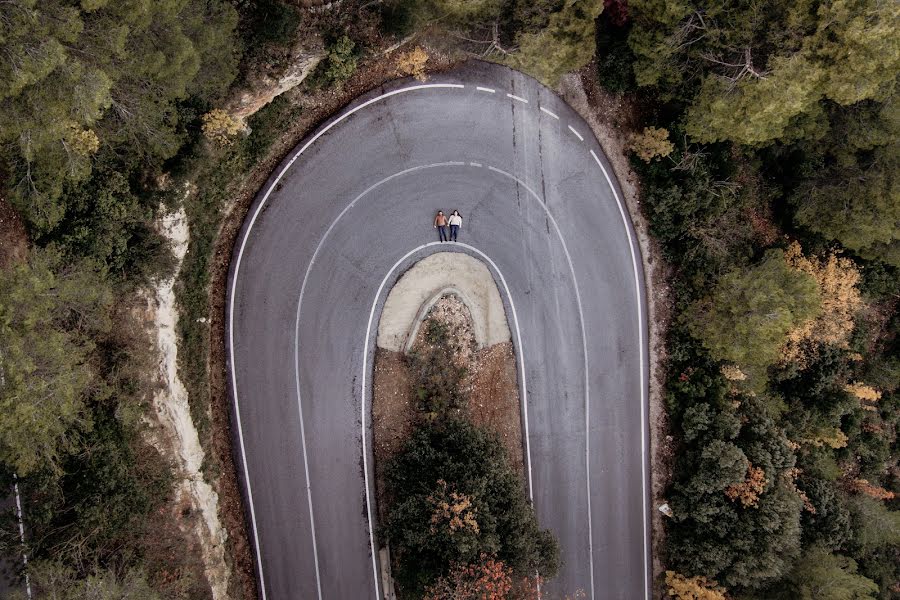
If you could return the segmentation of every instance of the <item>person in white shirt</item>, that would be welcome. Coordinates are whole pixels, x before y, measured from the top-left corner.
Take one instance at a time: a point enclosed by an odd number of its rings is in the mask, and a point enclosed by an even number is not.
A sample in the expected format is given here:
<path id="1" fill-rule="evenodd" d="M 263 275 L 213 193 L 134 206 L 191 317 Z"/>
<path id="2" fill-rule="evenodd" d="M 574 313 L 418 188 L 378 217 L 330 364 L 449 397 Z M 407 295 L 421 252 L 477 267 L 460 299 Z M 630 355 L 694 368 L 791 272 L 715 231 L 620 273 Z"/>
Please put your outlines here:
<path id="1" fill-rule="evenodd" d="M 462 218 L 460 214 L 457 210 L 454 210 L 450 217 L 448 221 L 450 228 L 450 241 L 456 242 L 458 232 L 462 224 Z"/>

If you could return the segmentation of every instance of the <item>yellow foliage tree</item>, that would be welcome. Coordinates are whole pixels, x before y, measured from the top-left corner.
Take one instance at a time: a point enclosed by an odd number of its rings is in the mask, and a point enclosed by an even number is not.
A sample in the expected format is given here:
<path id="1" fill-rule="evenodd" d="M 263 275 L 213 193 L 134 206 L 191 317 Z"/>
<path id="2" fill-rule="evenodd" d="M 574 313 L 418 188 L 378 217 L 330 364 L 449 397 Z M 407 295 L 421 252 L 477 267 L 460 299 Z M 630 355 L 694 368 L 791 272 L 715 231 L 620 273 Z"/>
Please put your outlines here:
<path id="1" fill-rule="evenodd" d="M 221 109 L 214 109 L 202 116 L 202 130 L 205 136 L 219 146 L 229 146 L 232 142 L 232 138 L 240 132 L 241 128 L 240 122 L 233 118 L 225 111 Z"/>
<path id="2" fill-rule="evenodd" d="M 690 577 L 690 578 L 673 571 L 666 571 L 666 583 L 668 590 L 668 596 L 680 600 L 726 600 L 725 589 L 717 585 L 715 581 L 709 580 L 701 576 Z"/>
<path id="3" fill-rule="evenodd" d="M 397 66 L 397 70 L 399 74 L 412 76 L 420 81 L 425 81 L 427 78 L 425 71 L 425 66 L 429 58 L 428 53 L 421 47 L 417 47 L 409 51 L 401 54 L 398 59 Z"/>
<path id="4" fill-rule="evenodd" d="M 817 447 L 827 446 L 834 449 L 846 447 L 848 442 L 848 437 L 838 428 L 824 428 L 815 431 L 801 439 L 801 442 Z"/>
<path id="5" fill-rule="evenodd" d="M 646 162 L 651 162 L 654 158 L 667 156 L 674 150 L 674 146 L 668 139 L 669 134 L 668 129 L 652 127 L 647 127 L 640 133 L 636 134 L 631 137 L 630 145 L 631 149 L 640 158 Z"/>
<path id="6" fill-rule="evenodd" d="M 881 393 L 870 386 L 860 382 L 853 382 L 845 386 L 845 390 L 856 397 L 861 401 L 876 402 L 881 399 Z"/>
<path id="7" fill-rule="evenodd" d="M 805 362 L 805 348 L 825 344 L 830 344 L 846 348 L 854 326 L 854 316 L 863 304 L 857 285 L 860 279 L 860 273 L 852 261 L 832 253 L 823 258 L 804 256 L 800 245 L 794 241 L 785 253 L 785 260 L 792 269 L 811 275 L 819 287 L 822 303 L 822 309 L 818 316 L 803 323 L 789 332 L 782 356 L 784 362 Z"/>

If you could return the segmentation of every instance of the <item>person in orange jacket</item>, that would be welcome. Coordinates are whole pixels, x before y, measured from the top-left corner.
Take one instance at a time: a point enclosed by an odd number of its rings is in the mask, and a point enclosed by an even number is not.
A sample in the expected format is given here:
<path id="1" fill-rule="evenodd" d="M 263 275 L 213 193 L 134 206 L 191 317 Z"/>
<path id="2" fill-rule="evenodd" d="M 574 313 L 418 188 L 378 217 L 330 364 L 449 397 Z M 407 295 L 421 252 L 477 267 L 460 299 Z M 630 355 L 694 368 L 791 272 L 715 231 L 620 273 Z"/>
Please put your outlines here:
<path id="1" fill-rule="evenodd" d="M 434 220 L 433 225 L 439 232 L 439 238 L 441 242 L 449 241 L 447 233 L 447 219 L 443 212 L 439 210 Z"/>

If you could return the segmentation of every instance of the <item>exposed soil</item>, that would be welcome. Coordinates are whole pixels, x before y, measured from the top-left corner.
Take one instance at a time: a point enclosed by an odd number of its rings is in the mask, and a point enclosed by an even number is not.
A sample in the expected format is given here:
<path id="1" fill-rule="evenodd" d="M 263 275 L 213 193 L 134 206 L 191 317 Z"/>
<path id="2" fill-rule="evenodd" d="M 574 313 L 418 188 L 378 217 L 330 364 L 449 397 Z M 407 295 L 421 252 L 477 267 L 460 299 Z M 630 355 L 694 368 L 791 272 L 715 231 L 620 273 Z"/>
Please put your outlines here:
<path id="1" fill-rule="evenodd" d="M 0 270 L 4 270 L 25 261 L 28 253 L 28 236 L 23 222 L 15 210 L 5 198 L 0 197 Z"/>
<path id="2" fill-rule="evenodd" d="M 649 369 L 649 405 L 651 468 L 651 536 L 655 590 L 654 597 L 661 597 L 665 595 L 662 579 L 665 569 L 661 559 L 665 533 L 662 513 L 657 508 L 665 502 L 665 492 L 670 484 L 675 451 L 674 441 L 669 432 L 669 423 L 664 401 L 666 368 L 666 334 L 674 306 L 669 290 L 671 268 L 662 260 L 659 245 L 650 235 L 647 221 L 642 213 L 640 201 L 640 181 L 630 165 L 628 157 L 628 136 L 639 129 L 639 114 L 642 108 L 626 95 L 610 94 L 601 88 L 596 77 L 596 66 L 593 61 L 577 73 L 565 76 L 559 90 L 563 98 L 587 121 L 611 164 L 621 188 L 626 207 L 629 212 L 641 250 L 647 299 L 650 362 Z"/>

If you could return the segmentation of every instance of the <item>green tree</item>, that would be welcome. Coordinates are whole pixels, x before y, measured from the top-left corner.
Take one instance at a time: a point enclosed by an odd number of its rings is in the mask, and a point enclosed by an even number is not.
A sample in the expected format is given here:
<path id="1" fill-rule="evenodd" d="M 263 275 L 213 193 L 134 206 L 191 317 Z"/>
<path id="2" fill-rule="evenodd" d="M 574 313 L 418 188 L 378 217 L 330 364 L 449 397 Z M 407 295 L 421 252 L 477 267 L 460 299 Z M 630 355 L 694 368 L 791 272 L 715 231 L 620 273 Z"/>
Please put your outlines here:
<path id="1" fill-rule="evenodd" d="M 112 295 L 100 271 L 88 264 L 63 266 L 59 264 L 60 255 L 52 250 L 35 250 L 29 263 L 0 274 L 0 419 L 0 459 L 23 476 L 40 467 L 57 465 L 61 455 L 73 446 L 74 429 L 90 427 L 90 417 L 85 407 L 86 397 L 105 394 L 105 383 L 97 377 L 92 363 L 95 335 L 109 328 L 107 313 L 112 301 Z"/>
<path id="2" fill-rule="evenodd" d="M 565 0 L 561 10 L 550 15 L 547 26 L 534 33 L 527 32 L 516 37 L 520 50 L 509 58 L 510 65 L 530 74 L 548 85 L 555 86 L 565 73 L 579 69 L 593 58 L 595 50 L 595 21 L 603 9 L 603 0 Z"/>
<path id="3" fill-rule="evenodd" d="M 747 269 L 733 270 L 722 277 L 708 297 L 694 304 L 687 315 L 692 333 L 699 338 L 715 358 L 737 364 L 748 369 L 750 374 L 758 377 L 764 373 L 765 368 L 777 361 L 788 331 L 818 314 L 821 301 L 816 281 L 807 274 L 790 269 L 781 250 L 770 250 L 760 263 Z"/>
<path id="4" fill-rule="evenodd" d="M 787 586 L 778 591 L 773 590 L 772 598 L 787 598 L 801 600 L 855 600 L 874 599 L 879 590 L 878 586 L 871 580 L 857 573 L 857 562 L 844 556 L 833 554 L 826 549 L 815 546 L 807 550 L 786 578 Z"/>
<path id="5" fill-rule="evenodd" d="M 884 3 L 877 0 L 835 0 L 821 5 L 815 13 L 815 29 L 807 31 L 802 27 L 786 28 L 791 34 L 803 36 L 798 44 L 780 42 L 770 49 L 774 52 L 763 65 L 754 65 L 752 56 L 753 40 L 748 40 L 742 55 L 717 61 L 731 74 L 710 73 L 687 114 L 686 131 L 697 141 L 731 140 L 743 144 L 760 144 L 808 133 L 810 127 L 825 131 L 823 101 L 828 100 L 843 105 L 851 105 L 867 99 L 885 100 L 894 88 L 900 60 L 900 8 L 894 3 Z"/>
<path id="6" fill-rule="evenodd" d="M 11 0 L 0 5 L 0 40 L 7 56 L 0 68 L 0 142 L 5 148 L 4 157 L 12 176 L 13 200 L 33 227 L 42 233 L 60 221 L 66 207 L 60 200 L 65 180 L 82 180 L 90 173 L 94 152 L 106 145 L 127 146 L 126 154 L 145 163 L 171 157 L 183 141 L 176 112 L 176 102 L 192 95 L 208 99 L 225 90 L 236 73 L 232 37 L 237 18 L 234 8 L 224 1 L 192 2 L 185 0 L 135 0 L 127 2 L 92 0 L 78 4 L 62 0 Z"/>
<path id="7" fill-rule="evenodd" d="M 509 567 L 517 577 L 526 577 L 538 572 L 545 578 L 553 577 L 559 568 L 559 548 L 549 531 L 539 529 L 533 509 L 527 500 L 521 479 L 508 462 L 502 442 L 465 422 L 451 419 L 419 427 L 386 469 L 386 481 L 389 495 L 393 501 L 384 529 L 398 564 L 395 576 L 406 593 L 419 593 L 449 571 L 452 564 L 472 564 L 483 554 L 491 555 Z M 436 513 L 436 508 L 450 492 L 456 493 L 461 517 L 472 516 L 477 526 L 445 527 L 443 513 Z"/>
<path id="8" fill-rule="evenodd" d="M 36 597 L 57 600 L 163 600 L 152 588 L 141 571 L 132 569 L 119 576 L 113 571 L 99 571 L 84 578 L 77 577 L 75 571 L 58 562 L 36 561 L 29 564 L 28 572 Z M 12 594 L 11 600 L 25 600 L 26 596 L 24 592 L 19 591 Z"/>
<path id="9" fill-rule="evenodd" d="M 835 240 L 866 258 L 877 259 L 900 266 L 900 187 L 900 109 L 894 101 L 880 104 L 868 102 L 845 110 L 835 111 L 832 121 L 832 128 L 824 143 L 808 144 L 808 176 L 797 188 L 792 199 L 797 208 L 795 219 L 809 229 Z"/>

